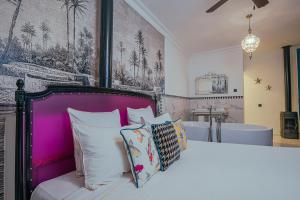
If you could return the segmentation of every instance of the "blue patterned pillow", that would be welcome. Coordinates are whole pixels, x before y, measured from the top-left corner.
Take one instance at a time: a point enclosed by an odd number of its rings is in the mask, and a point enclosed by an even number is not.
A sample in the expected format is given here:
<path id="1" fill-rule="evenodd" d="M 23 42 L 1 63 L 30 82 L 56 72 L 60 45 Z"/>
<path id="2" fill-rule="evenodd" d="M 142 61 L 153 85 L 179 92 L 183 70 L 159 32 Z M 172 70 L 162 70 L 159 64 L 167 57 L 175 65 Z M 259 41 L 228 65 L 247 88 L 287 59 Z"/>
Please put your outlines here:
<path id="1" fill-rule="evenodd" d="M 152 124 L 152 132 L 154 141 L 160 158 L 160 162 L 161 166 L 160 171 L 164 171 L 172 164 L 177 160 L 180 158 L 180 147 L 178 141 L 177 135 L 172 123 L 168 122 L 161 124 Z"/>
<path id="2" fill-rule="evenodd" d="M 121 130 L 121 134 L 124 140 L 125 146 L 127 150 L 127 153 L 135 183 L 137 188 L 143 186 L 155 173 L 159 171 L 160 167 L 160 163 L 158 153 L 155 147 L 152 134 L 146 130 L 142 127 L 138 128 L 127 128 Z"/>

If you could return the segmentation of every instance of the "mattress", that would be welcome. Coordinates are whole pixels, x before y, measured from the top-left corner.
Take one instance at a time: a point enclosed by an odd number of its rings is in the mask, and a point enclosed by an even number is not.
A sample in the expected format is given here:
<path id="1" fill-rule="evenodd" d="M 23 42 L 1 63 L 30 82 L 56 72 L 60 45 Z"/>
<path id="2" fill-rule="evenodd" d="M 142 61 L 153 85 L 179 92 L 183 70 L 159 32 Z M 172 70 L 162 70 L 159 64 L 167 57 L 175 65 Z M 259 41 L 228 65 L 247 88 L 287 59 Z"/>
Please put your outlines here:
<path id="1" fill-rule="evenodd" d="M 101 186 L 97 191 L 89 191 L 83 187 L 83 179 L 75 178 L 74 172 L 65 175 L 45 182 L 39 185 L 34 192 L 32 196 L 32 200 L 82 199 L 105 200 L 168 200 L 166 199 L 179 200 L 185 199 L 194 200 L 254 200 L 275 200 L 279 199 L 298 200 L 300 197 L 299 189 L 300 185 L 300 149 L 294 148 L 286 148 L 246 145 L 218 143 L 210 143 L 198 141 L 188 141 L 188 149 L 181 154 L 181 159 L 176 162 L 165 172 L 159 172 L 149 181 L 142 188 L 138 189 L 134 186 L 131 176 L 126 175 L 119 180 L 106 186 Z"/>

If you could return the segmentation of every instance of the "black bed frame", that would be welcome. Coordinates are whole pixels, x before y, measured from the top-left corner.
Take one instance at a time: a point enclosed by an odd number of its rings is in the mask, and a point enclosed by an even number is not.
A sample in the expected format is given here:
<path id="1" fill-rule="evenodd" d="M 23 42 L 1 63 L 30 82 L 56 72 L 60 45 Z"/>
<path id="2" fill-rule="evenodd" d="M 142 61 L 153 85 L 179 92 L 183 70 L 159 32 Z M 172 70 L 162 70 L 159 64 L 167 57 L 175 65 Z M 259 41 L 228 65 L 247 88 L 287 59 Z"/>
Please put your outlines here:
<path id="1" fill-rule="evenodd" d="M 29 200 L 32 192 L 31 181 L 32 183 L 31 174 L 31 158 L 32 152 L 31 150 L 32 132 L 31 100 L 42 99 L 54 93 L 98 93 L 115 94 L 127 96 L 133 96 L 145 98 L 148 98 L 154 101 L 156 109 L 155 110 L 155 115 L 157 115 L 157 100 L 156 95 L 153 96 L 141 93 L 129 91 L 120 90 L 109 88 L 102 88 L 87 86 L 72 86 L 68 85 L 62 86 L 48 86 L 45 91 L 33 93 L 29 93 L 24 91 L 24 82 L 21 78 L 16 83 L 18 88 L 15 94 L 16 108 L 16 135 L 15 158 L 15 200 Z"/>

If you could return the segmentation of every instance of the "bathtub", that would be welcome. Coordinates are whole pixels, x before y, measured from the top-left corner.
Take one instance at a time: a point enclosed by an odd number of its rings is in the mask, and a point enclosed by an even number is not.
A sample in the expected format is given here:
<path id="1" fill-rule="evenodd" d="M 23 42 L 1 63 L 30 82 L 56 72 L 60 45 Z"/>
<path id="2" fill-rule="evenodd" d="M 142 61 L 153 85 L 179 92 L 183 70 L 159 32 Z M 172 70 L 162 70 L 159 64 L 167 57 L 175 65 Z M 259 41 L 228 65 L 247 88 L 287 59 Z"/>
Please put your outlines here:
<path id="1" fill-rule="evenodd" d="M 228 143 L 245 144 L 254 145 L 273 146 L 273 129 L 258 125 L 247 124 L 235 123 L 222 123 L 221 128 L 221 139 L 223 143 Z M 193 140 L 208 141 L 209 124 L 210 123 L 206 122 L 184 121 L 183 125 L 186 131 L 188 139 Z M 216 142 L 216 123 L 213 123 L 212 133 L 213 137 L 213 141 Z"/>

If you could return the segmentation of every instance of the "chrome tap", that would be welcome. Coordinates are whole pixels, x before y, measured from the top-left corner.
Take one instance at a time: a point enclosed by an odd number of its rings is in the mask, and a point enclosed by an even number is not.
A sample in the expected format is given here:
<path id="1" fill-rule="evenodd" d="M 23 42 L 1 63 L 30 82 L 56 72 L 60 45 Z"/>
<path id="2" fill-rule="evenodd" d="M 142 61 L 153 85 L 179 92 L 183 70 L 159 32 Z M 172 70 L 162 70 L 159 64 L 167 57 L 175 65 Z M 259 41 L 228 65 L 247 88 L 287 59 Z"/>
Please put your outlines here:
<path id="1" fill-rule="evenodd" d="M 221 143 L 221 124 L 223 117 L 221 113 L 220 115 L 216 116 L 214 116 L 215 120 L 217 123 L 216 128 L 216 132 L 217 142 L 220 143 Z M 212 127 L 212 122 L 213 118 L 212 109 L 213 109 L 212 104 L 209 108 L 209 129 L 208 138 L 208 142 L 213 142 Z"/>
<path id="2" fill-rule="evenodd" d="M 219 115 L 216 117 L 217 127 L 216 125 L 216 130 L 217 142 L 220 143 L 221 143 L 221 127 L 222 117 L 223 119 L 222 115 L 223 114 Z"/>
<path id="3" fill-rule="evenodd" d="M 213 141 L 212 138 L 212 104 L 209 108 L 209 124 L 210 122 L 209 126 L 208 141 L 208 142 L 212 142 Z"/>

